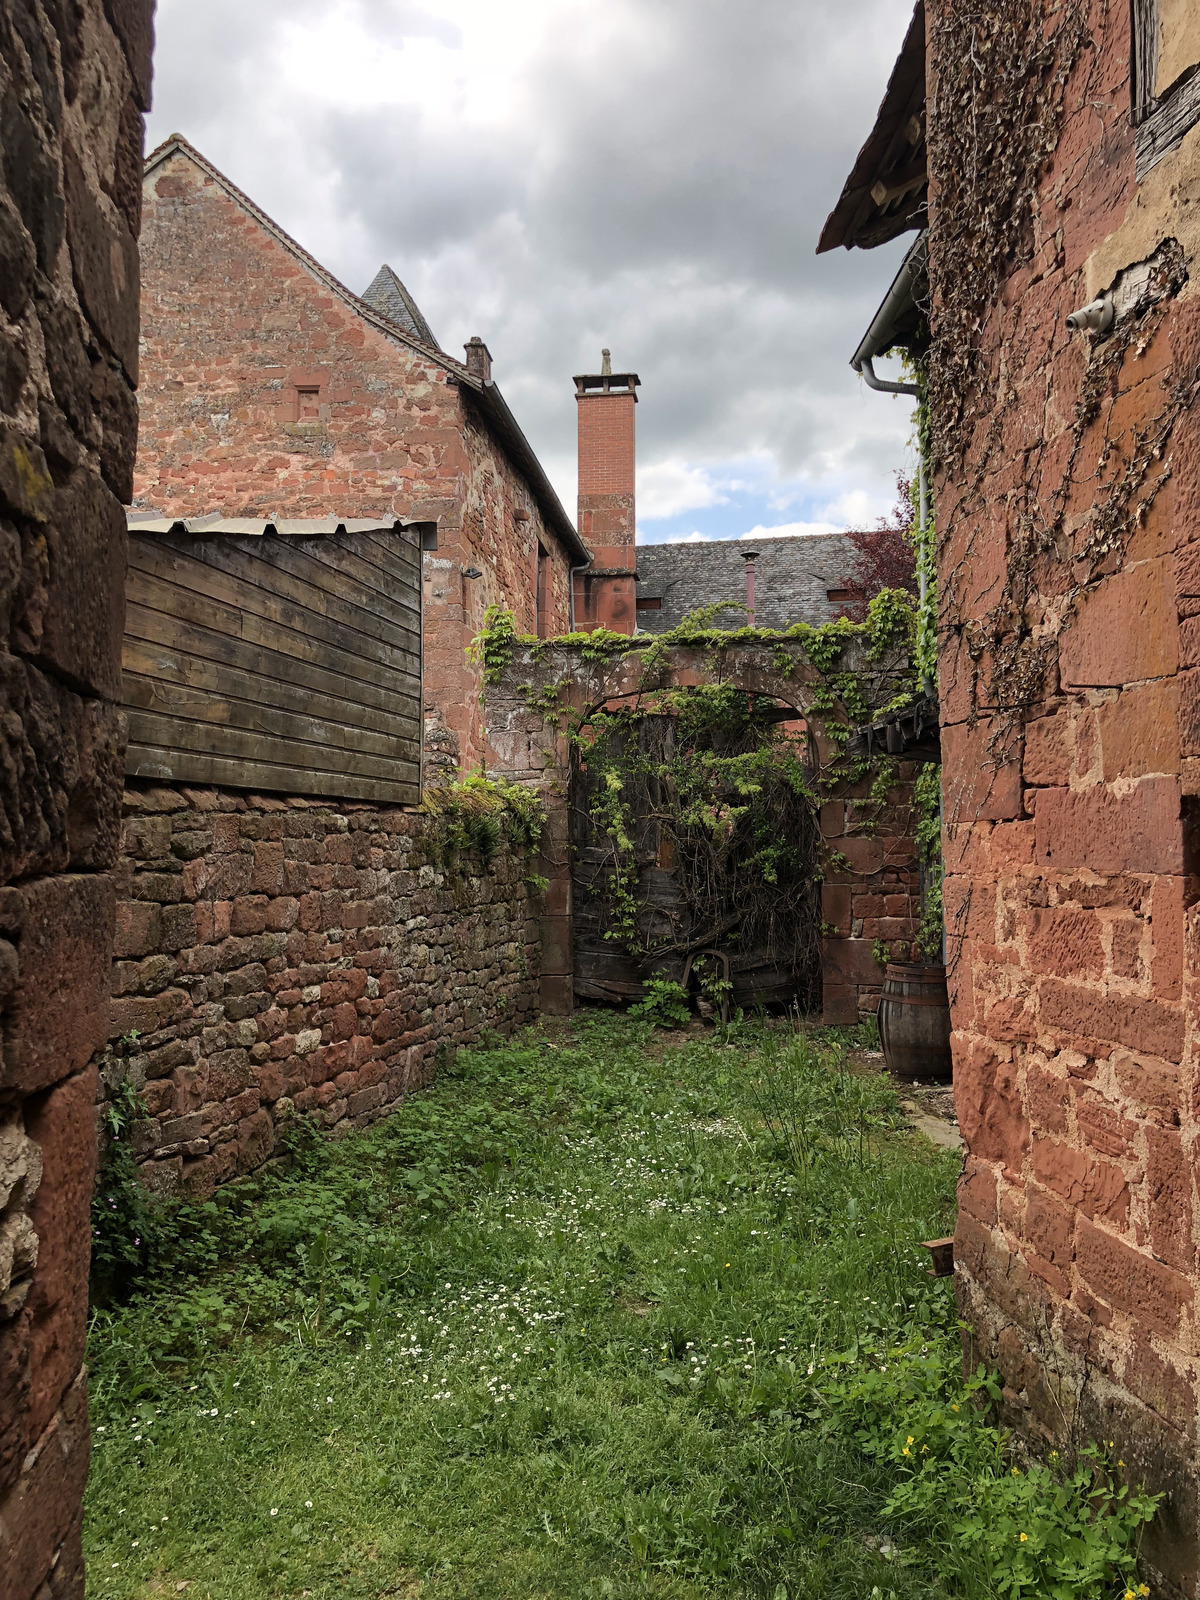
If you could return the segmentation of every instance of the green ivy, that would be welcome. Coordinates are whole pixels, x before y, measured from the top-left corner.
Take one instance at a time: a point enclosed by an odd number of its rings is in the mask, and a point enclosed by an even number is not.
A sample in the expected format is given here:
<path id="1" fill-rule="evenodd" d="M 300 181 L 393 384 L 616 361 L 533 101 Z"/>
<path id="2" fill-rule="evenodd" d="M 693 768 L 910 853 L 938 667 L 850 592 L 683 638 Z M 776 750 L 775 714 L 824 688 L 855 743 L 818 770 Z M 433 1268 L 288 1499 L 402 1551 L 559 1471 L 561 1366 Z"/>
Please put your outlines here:
<path id="1" fill-rule="evenodd" d="M 431 852 L 442 869 L 454 870 L 463 852 L 475 852 L 484 868 L 488 868 L 503 845 L 527 853 L 536 848 L 544 826 L 545 814 L 539 797 L 526 786 L 476 773 L 453 785 L 425 792 L 420 810 L 437 821 L 430 839 Z"/>
<path id="2" fill-rule="evenodd" d="M 919 857 L 926 869 L 926 893 L 916 942 L 927 959 L 937 962 L 941 960 L 943 949 L 944 906 L 943 899 L 943 864 L 941 844 L 941 766 L 930 762 L 922 767 L 915 786 L 916 838 Z"/>

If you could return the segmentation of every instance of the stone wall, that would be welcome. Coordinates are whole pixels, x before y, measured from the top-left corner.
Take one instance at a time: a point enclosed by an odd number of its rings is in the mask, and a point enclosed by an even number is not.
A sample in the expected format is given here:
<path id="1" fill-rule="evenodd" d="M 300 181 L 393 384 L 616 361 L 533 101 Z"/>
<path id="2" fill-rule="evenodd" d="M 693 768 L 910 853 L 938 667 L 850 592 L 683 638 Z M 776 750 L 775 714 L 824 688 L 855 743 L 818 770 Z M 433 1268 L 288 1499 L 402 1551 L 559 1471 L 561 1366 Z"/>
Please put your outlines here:
<path id="1" fill-rule="evenodd" d="M 588 660 L 577 647 L 560 643 L 540 648 L 519 644 L 488 693 L 489 737 L 495 753 L 495 770 L 539 790 L 548 814 L 540 870 L 551 882 L 540 911 L 541 965 L 540 1009 L 552 1014 L 569 1013 L 575 1004 L 569 797 L 571 772 L 570 722 L 611 701 L 629 702 L 673 688 L 724 683 L 792 705 L 802 717 L 826 683 L 796 639 L 713 647 L 673 646 L 656 662 L 648 685 L 642 656 L 649 639 L 608 660 Z M 894 787 L 885 802 L 871 799 L 872 776 L 837 787 L 821 810 L 824 858 L 822 964 L 824 1021 L 851 1024 L 875 1009 L 885 973 L 876 959 L 876 941 L 909 947 L 920 920 L 920 879 L 913 808 L 914 763 L 896 762 Z M 843 666 L 858 673 L 870 705 L 882 706 L 892 698 L 908 662 L 897 653 L 875 662 L 848 650 Z M 817 762 L 829 764 L 835 751 L 819 730 L 814 735 Z"/>
<path id="2" fill-rule="evenodd" d="M 141 428 L 136 484 L 137 505 L 173 515 L 352 516 L 437 521 L 439 549 L 424 556 L 424 653 L 429 777 L 478 766 L 485 753 L 479 673 L 464 653 L 492 602 L 512 608 L 520 628 L 536 634 L 538 545 L 549 557 L 548 632 L 568 630 L 570 553 L 544 515 L 538 494 L 486 418 L 463 363 L 389 335 L 359 303 L 196 153 L 180 143 L 149 169 L 145 182 Z M 483 571 L 478 581 L 463 577 L 471 567 Z"/>
<path id="3" fill-rule="evenodd" d="M 123 739 L 118 711 L 125 544 L 123 500 L 129 495 L 137 426 L 138 270 L 142 113 L 149 103 L 152 6 L 135 0 L 79 0 L 70 7 L 11 3 L 0 6 L 0 660 L 4 705 L 0 775 L 0 1554 L 0 1593 L 8 1600 L 74 1600 L 84 1594 L 79 1510 L 89 1455 L 84 1353 L 94 1144 L 92 1052 L 104 1037 Z"/>
<path id="4" fill-rule="evenodd" d="M 959 1302 L 975 1333 L 968 1357 L 999 1365 L 1008 1418 L 1039 1446 L 1111 1439 L 1124 1475 L 1168 1495 L 1145 1552 L 1171 1594 L 1200 1592 L 1197 1480 L 1200 1088 L 1196 1028 L 1200 947 L 1196 842 L 1200 536 L 1200 236 L 1191 202 L 1200 181 L 1200 129 L 1138 182 L 1129 113 L 1129 9 L 1087 4 L 982 9 L 985 19 L 942 0 L 929 4 L 932 319 L 931 400 L 937 470 L 947 923 L 958 1117 L 967 1145 L 955 1250 Z M 1094 342 L 1066 330 L 1067 314 L 1109 290 L 1119 310 L 1111 332 Z"/>
<path id="5" fill-rule="evenodd" d="M 138 1129 L 138 1152 L 146 1182 L 159 1193 L 202 1197 L 227 1180 L 254 1170 L 272 1155 L 284 1121 L 311 1112 L 328 1128 L 362 1125 L 387 1113 L 411 1089 L 429 1080 L 436 1054 L 531 1018 L 538 987 L 537 914 L 524 878 L 532 870 L 522 852 L 504 848 L 486 868 L 469 852 L 449 868 L 441 862 L 434 820 L 410 811 L 194 790 L 129 785 L 125 797 L 108 1049 L 101 1059 L 101 1095 L 122 1076 L 141 1088 L 150 1119 Z"/>

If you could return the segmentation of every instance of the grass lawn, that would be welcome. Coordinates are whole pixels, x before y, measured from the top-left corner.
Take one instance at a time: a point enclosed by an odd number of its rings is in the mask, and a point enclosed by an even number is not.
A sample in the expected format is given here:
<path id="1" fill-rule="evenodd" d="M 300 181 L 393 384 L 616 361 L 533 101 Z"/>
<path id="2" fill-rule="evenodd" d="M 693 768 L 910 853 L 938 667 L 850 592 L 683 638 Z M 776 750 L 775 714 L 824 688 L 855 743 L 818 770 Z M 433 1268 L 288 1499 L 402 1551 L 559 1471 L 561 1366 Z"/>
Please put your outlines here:
<path id="1" fill-rule="evenodd" d="M 297 1128 L 292 1167 L 165 1220 L 156 1263 L 122 1305 L 95 1313 L 90 1354 L 95 1448 L 88 1497 L 89 1594 L 100 1598 L 184 1593 L 192 1600 L 421 1596 L 423 1600 L 724 1596 L 898 1600 L 924 1595 L 1117 1597 L 1127 1591 L 1144 1503 L 1113 1492 L 1108 1465 L 1096 1455 L 1061 1484 L 1045 1467 L 1013 1468 L 985 1414 L 987 1387 L 962 1384 L 951 1289 L 929 1277 L 919 1241 L 950 1231 L 958 1159 L 906 1130 L 887 1080 L 846 1070 L 835 1039 L 753 1024 L 666 1043 L 644 1021 L 590 1013 L 469 1054 L 385 1124 L 333 1144 Z"/>

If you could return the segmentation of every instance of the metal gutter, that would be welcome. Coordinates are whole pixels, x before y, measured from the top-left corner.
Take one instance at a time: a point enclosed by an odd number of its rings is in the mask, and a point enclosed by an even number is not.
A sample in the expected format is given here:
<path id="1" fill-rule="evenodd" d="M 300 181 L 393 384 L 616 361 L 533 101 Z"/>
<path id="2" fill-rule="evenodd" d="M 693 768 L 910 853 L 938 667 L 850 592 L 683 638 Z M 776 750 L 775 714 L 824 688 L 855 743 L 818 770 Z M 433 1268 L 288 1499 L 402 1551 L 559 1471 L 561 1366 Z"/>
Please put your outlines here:
<path id="1" fill-rule="evenodd" d="M 893 382 L 877 378 L 873 368 L 873 359 L 890 349 L 897 342 L 899 322 L 915 308 L 915 287 L 926 267 L 928 254 L 927 233 L 923 231 L 908 252 L 891 286 L 852 358 L 850 363 L 871 388 L 881 392 L 915 395 L 919 392 L 915 384 Z"/>

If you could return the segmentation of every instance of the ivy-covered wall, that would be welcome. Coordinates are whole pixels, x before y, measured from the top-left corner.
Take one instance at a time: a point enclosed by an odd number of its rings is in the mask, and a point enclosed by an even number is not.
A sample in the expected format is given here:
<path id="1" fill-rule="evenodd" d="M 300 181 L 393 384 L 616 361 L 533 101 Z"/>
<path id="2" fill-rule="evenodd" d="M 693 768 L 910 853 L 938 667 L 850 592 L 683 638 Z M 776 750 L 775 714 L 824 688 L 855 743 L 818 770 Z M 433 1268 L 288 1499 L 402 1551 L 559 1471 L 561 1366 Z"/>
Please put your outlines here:
<path id="1" fill-rule="evenodd" d="M 955 1253 L 959 1303 L 974 1332 L 969 1357 L 999 1365 L 1008 1417 L 1039 1447 L 1067 1448 L 1084 1435 L 1111 1439 L 1129 1477 L 1167 1495 L 1145 1551 L 1168 1593 L 1200 1593 L 1196 1416 L 1200 1407 L 1197 983 L 1200 956 L 1194 823 L 1200 790 L 1199 631 L 1200 307 L 1194 198 L 1200 179 L 1200 132 L 1194 129 L 1139 182 L 1130 112 L 1130 8 L 1091 0 L 972 4 L 928 0 L 931 321 L 929 391 L 940 583 L 939 670 L 945 786 L 946 913 L 958 1116 L 967 1144 Z M 1114 296 L 1113 326 L 1097 338 L 1069 332 L 1067 314 L 1104 293 Z"/>
<path id="2" fill-rule="evenodd" d="M 497 771 L 539 789 L 548 813 L 544 855 L 550 880 L 542 920 L 542 1008 L 566 1012 L 574 1005 L 570 800 L 572 748 L 593 739 L 595 723 L 619 724 L 634 708 L 678 714 L 681 698 L 721 685 L 758 700 L 790 707 L 807 726 L 812 758 L 803 781 L 821 833 L 821 911 L 814 910 L 821 947 L 824 1016 L 831 1021 L 852 1021 L 875 1005 L 889 955 L 900 959 L 914 949 L 921 917 L 915 786 L 919 771 L 912 763 L 868 763 L 845 755 L 852 728 L 886 706 L 908 702 L 915 692 L 912 667 L 913 611 L 906 598 L 884 595 L 866 625 L 840 621 L 818 628 L 714 630 L 703 615 L 666 635 L 653 638 L 597 634 L 542 642 L 517 637 L 501 613 L 479 642 L 485 663 L 489 741 Z M 621 876 L 621 820 L 596 818 L 615 840 L 612 876 Z M 794 769 L 794 757 L 782 746 L 772 759 L 781 771 Z M 614 769 L 610 787 L 621 788 L 622 774 Z"/>

